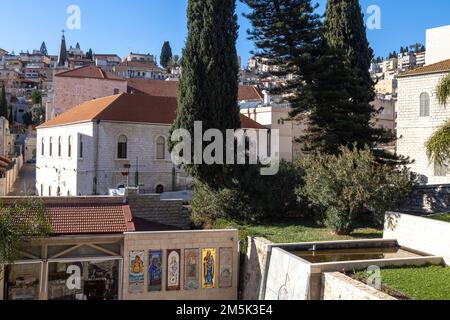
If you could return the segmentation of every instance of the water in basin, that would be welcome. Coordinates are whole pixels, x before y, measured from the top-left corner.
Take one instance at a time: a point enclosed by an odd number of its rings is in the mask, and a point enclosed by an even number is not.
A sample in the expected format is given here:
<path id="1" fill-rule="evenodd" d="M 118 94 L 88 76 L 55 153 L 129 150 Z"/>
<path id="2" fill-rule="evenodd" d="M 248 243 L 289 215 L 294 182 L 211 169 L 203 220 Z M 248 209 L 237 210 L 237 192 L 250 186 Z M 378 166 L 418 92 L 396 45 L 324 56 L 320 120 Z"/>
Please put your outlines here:
<path id="1" fill-rule="evenodd" d="M 369 248 L 347 249 L 320 250 L 314 251 L 291 251 L 291 253 L 309 262 L 314 263 L 345 262 L 346 261 L 375 260 L 387 259 L 408 258 L 420 257 L 420 255 L 401 248 L 393 247 L 386 248 Z"/>

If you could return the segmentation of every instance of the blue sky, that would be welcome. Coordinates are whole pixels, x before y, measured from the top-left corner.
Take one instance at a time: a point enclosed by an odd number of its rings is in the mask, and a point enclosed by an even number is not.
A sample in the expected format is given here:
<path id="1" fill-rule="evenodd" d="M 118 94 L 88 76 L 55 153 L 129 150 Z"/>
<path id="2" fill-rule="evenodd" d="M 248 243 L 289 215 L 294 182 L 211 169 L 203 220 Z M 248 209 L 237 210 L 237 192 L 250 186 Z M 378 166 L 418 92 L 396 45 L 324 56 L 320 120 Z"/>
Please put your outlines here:
<path id="1" fill-rule="evenodd" d="M 66 22 L 69 16 L 66 11 L 70 5 L 78 5 L 81 10 L 81 30 L 67 30 L 66 35 L 69 47 L 79 42 L 83 49 L 91 48 L 98 53 L 116 53 L 123 57 L 129 51 L 150 53 L 159 55 L 163 41 L 170 40 L 174 53 L 180 53 L 186 37 L 186 10 L 187 0 L 47 0 L 1 0 L 2 16 L 0 23 L 0 48 L 17 52 L 40 48 L 41 41 L 45 41 L 51 54 L 57 54 L 62 28 L 66 29 Z M 368 37 L 375 54 L 383 56 L 408 44 L 425 41 L 425 29 L 450 24 L 450 0 L 360 0 L 364 12 L 371 5 L 378 5 L 381 9 L 382 30 L 368 30 Z M 244 62 L 249 57 L 249 53 L 253 48 L 253 43 L 247 40 L 246 31 L 249 27 L 249 23 L 241 14 L 247 9 L 243 3 L 238 4 L 239 23 L 241 27 L 237 48 Z M 323 12 L 326 0 L 318 0 L 321 7 L 318 11 Z"/>

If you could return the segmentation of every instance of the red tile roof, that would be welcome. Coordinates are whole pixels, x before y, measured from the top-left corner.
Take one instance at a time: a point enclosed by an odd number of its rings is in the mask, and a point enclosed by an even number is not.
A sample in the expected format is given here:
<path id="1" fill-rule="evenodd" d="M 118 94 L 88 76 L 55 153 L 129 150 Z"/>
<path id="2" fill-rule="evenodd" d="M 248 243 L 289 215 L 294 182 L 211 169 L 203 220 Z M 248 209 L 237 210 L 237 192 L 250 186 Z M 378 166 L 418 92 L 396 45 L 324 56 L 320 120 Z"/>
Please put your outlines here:
<path id="1" fill-rule="evenodd" d="M 403 73 L 398 76 L 400 77 L 404 77 L 422 75 L 428 74 L 439 73 L 450 72 L 450 59 L 448 60 L 447 60 L 432 64 L 424 66 L 424 67 L 414 69 Z"/>
<path id="2" fill-rule="evenodd" d="M 55 235 L 88 234 L 108 234 L 130 232 L 135 231 L 129 206 L 117 204 L 77 204 L 50 204 L 46 205 L 50 219 L 52 230 Z"/>
<path id="3" fill-rule="evenodd" d="M 172 97 L 177 97 L 177 91 L 178 81 L 149 80 L 139 79 L 128 79 L 128 92 L 136 92 L 145 93 L 153 96 Z M 239 88 L 238 98 L 240 101 L 249 100 L 262 100 L 264 99 L 261 92 L 257 88 L 253 86 L 244 86 L 240 85 Z"/>
<path id="4" fill-rule="evenodd" d="M 96 66 L 89 65 L 60 73 L 55 75 L 57 77 L 83 78 L 84 78 L 108 80 L 127 81 L 111 73 L 107 72 Z"/>
<path id="5" fill-rule="evenodd" d="M 121 234 L 125 232 L 132 232 L 136 231 L 130 209 L 129 205 L 124 205 L 115 199 L 111 199 L 109 204 L 101 201 L 96 202 L 95 199 L 87 202 L 77 198 L 43 198 L 49 223 L 51 226 L 52 234 L 57 236 L 66 235 L 101 234 Z M 6 205 L 13 205 L 17 200 L 14 198 L 3 198 L 2 202 L 4 201 Z M 21 219 L 29 219 L 34 214 L 28 211 L 27 216 L 21 217 L 19 221 L 24 221 Z"/>
<path id="6" fill-rule="evenodd" d="M 39 128 L 51 127 L 76 123 L 90 122 L 99 120 L 102 121 L 109 121 L 139 123 L 161 124 L 170 125 L 175 121 L 177 106 L 177 98 L 151 96 L 146 94 L 127 94 L 123 93 L 121 94 L 89 101 L 75 107 L 38 127 Z M 241 122 L 243 128 L 265 129 L 265 127 L 241 114 Z"/>

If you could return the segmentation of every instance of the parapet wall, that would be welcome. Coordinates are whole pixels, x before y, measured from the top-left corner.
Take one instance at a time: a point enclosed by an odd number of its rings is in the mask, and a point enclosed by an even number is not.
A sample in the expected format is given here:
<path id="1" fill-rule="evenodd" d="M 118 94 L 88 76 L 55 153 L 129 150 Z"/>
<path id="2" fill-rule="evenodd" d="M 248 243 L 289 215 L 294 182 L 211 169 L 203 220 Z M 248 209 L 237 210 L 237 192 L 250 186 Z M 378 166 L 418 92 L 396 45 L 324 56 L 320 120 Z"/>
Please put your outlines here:
<path id="1" fill-rule="evenodd" d="M 397 300 L 397 299 L 351 278 L 339 272 L 332 273 L 322 273 L 322 290 L 321 299 L 324 300 Z"/>
<path id="2" fill-rule="evenodd" d="M 385 222 L 384 237 L 386 239 L 395 239 L 402 246 L 437 256 L 442 256 L 444 259 L 446 264 L 450 266 L 450 223 L 410 215 L 401 213 L 391 213 L 386 214 Z"/>

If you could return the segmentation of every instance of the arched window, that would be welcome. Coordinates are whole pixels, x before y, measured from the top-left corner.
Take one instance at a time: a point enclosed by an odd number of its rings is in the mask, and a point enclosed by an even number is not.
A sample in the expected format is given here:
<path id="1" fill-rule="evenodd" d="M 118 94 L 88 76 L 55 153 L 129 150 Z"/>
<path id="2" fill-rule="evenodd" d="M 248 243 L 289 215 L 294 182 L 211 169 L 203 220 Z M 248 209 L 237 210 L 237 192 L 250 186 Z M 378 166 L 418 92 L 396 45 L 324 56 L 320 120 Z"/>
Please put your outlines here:
<path id="1" fill-rule="evenodd" d="M 69 136 L 68 141 L 68 157 L 71 158 L 72 156 L 72 138 L 73 137 Z"/>
<path id="2" fill-rule="evenodd" d="M 49 156 L 51 157 L 53 154 L 53 138 L 50 138 L 49 149 Z"/>
<path id="3" fill-rule="evenodd" d="M 127 159 L 127 138 L 125 135 L 121 135 L 118 140 L 118 159 Z"/>
<path id="4" fill-rule="evenodd" d="M 420 116 L 423 117 L 429 117 L 430 115 L 430 96 L 427 92 L 423 92 L 420 96 Z"/>
<path id="5" fill-rule="evenodd" d="M 62 139 L 60 136 L 58 139 L 58 157 L 62 157 Z"/>
<path id="6" fill-rule="evenodd" d="M 50 187 L 49 185 L 48 192 L 48 196 L 51 197 L 52 195 L 51 185 Z"/>
<path id="7" fill-rule="evenodd" d="M 70 197 L 71 195 L 70 191 L 67 191 L 67 197 Z"/>
<path id="8" fill-rule="evenodd" d="M 61 189 L 59 186 L 57 189 L 57 197 L 60 197 L 61 195 Z"/>
<path id="9" fill-rule="evenodd" d="M 45 140 L 46 139 L 42 138 L 41 143 L 41 156 L 44 157 L 45 155 Z"/>
<path id="10" fill-rule="evenodd" d="M 45 185 L 41 184 L 40 189 L 40 196 L 43 197 L 44 195 L 44 186 Z"/>
<path id="11" fill-rule="evenodd" d="M 84 147 L 83 142 L 83 137 L 84 136 L 80 135 L 79 140 L 79 158 L 82 159 L 83 159 L 83 150 L 84 152 L 83 147 Z"/>
<path id="12" fill-rule="evenodd" d="M 160 194 L 164 193 L 164 186 L 162 185 L 158 185 L 156 188 L 156 194 Z"/>
<path id="13" fill-rule="evenodd" d="M 166 158 L 165 155 L 165 147 L 166 141 L 164 137 L 159 137 L 156 142 L 156 159 L 159 160 L 163 160 Z"/>

